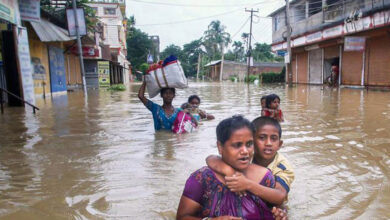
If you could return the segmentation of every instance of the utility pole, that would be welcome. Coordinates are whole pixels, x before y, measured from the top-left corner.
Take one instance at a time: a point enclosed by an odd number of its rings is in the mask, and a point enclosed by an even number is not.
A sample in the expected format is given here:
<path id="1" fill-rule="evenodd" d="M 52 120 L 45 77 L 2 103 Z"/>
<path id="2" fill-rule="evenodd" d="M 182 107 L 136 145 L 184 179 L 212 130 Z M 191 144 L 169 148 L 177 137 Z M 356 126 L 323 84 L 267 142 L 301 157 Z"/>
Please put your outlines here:
<path id="1" fill-rule="evenodd" d="M 197 68 L 196 81 L 200 80 L 199 79 L 200 66 L 201 58 L 201 54 L 199 51 L 198 58 Z"/>
<path id="2" fill-rule="evenodd" d="M 287 54 L 288 56 L 286 60 L 285 58 L 286 66 L 286 72 L 288 80 L 288 85 L 291 86 L 292 84 L 292 76 L 291 57 L 292 57 L 291 50 L 291 30 L 289 4 L 289 0 L 286 0 L 286 19 L 287 37 Z"/>
<path id="3" fill-rule="evenodd" d="M 83 88 L 85 96 L 87 96 L 87 89 L 86 85 L 85 72 L 83 60 L 82 46 L 81 41 L 79 30 L 79 25 L 77 13 L 77 9 L 76 0 L 73 0 L 72 2 L 73 6 L 73 10 L 75 19 L 75 24 L 77 40 L 78 48 L 80 63 L 80 67 L 82 78 L 83 84 Z"/>
<path id="4" fill-rule="evenodd" d="M 254 9 L 249 10 L 245 9 L 245 12 L 249 12 L 251 13 L 250 18 L 250 25 L 249 42 L 248 52 L 247 69 L 247 83 L 249 84 L 250 80 L 249 82 L 250 65 L 251 55 L 252 49 L 251 45 L 252 33 L 252 25 L 253 15 L 254 11 L 256 13 L 258 12 L 258 8 L 257 10 L 252 10 Z"/>

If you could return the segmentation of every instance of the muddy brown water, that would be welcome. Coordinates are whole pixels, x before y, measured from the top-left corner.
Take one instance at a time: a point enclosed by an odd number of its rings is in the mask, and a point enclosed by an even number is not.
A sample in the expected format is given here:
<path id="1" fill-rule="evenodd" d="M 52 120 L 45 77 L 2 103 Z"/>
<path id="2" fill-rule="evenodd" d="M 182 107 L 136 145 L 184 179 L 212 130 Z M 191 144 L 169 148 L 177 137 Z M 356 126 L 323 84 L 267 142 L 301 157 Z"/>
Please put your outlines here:
<path id="1" fill-rule="evenodd" d="M 215 127 L 220 120 L 237 113 L 253 119 L 260 114 L 260 96 L 271 93 L 279 94 L 286 119 L 282 126 L 284 145 L 281 151 L 292 163 L 296 173 L 296 179 L 291 188 L 288 205 L 290 219 L 390 219 L 390 92 L 360 90 L 344 88 L 337 89 L 300 85 L 289 88 L 284 85 L 257 86 L 226 82 L 222 83 L 191 83 L 188 89 L 178 91 L 173 104 L 179 107 L 189 95 L 197 93 L 202 99 L 201 108 L 215 115 L 216 120 L 203 122 L 198 130 L 192 134 L 178 135 L 165 132 L 154 132 L 151 114 L 138 100 L 137 93 L 140 84 L 133 84 L 124 92 L 110 92 L 103 90 L 91 90 L 86 101 L 81 92 L 72 92 L 65 96 L 57 96 L 44 100 L 38 100 L 37 104 L 41 109 L 36 116 L 26 112 L 23 108 L 6 108 L 5 114 L 0 116 L 0 219 L 174 219 L 178 203 L 186 179 L 190 173 L 204 165 L 206 155 L 217 154 L 215 132 Z M 161 104 L 161 99 L 157 96 L 154 101 Z"/>

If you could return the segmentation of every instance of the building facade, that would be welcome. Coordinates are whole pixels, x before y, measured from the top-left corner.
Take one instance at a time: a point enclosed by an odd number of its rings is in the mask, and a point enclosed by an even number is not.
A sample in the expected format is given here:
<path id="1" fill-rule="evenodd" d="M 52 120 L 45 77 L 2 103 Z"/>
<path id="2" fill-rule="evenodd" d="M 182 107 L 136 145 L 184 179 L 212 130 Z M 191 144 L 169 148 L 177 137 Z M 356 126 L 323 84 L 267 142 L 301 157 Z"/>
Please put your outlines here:
<path id="1" fill-rule="evenodd" d="M 337 83 L 340 85 L 360 87 L 390 87 L 390 0 L 356 0 L 352 1 L 332 0 L 293 0 L 290 4 L 290 19 L 292 36 L 291 70 L 285 75 L 292 74 L 292 83 L 325 84 L 330 77 L 332 65 L 337 65 L 339 70 Z M 273 32 L 273 39 L 272 50 L 276 52 L 282 52 L 287 50 L 286 34 L 287 30 L 286 25 L 285 6 L 271 13 Z"/>
<path id="2" fill-rule="evenodd" d="M 248 67 L 246 63 L 235 62 L 233 61 L 225 60 L 223 64 L 223 74 L 222 79 L 227 80 L 233 77 L 237 77 L 239 81 L 243 81 L 247 75 Z M 251 75 L 260 75 L 263 73 L 270 73 L 268 72 L 280 73 L 284 67 L 283 63 L 259 62 L 260 63 L 255 63 L 251 66 L 249 70 Z M 205 65 L 208 69 L 206 77 L 213 81 L 218 81 L 220 78 L 221 60 L 217 60 L 209 63 Z"/>
<path id="3" fill-rule="evenodd" d="M 90 87 L 97 87 L 102 84 L 102 73 L 108 69 L 110 75 L 109 80 L 110 84 L 128 84 L 130 80 L 130 62 L 126 59 L 127 53 L 126 35 L 127 21 L 125 15 L 126 5 L 125 0 L 90 0 L 88 4 L 95 12 L 96 18 L 98 19 L 96 29 L 97 31 L 90 38 L 90 42 L 83 42 L 86 48 L 98 48 L 99 55 L 94 57 L 92 56 L 87 56 L 84 60 L 87 84 Z"/>

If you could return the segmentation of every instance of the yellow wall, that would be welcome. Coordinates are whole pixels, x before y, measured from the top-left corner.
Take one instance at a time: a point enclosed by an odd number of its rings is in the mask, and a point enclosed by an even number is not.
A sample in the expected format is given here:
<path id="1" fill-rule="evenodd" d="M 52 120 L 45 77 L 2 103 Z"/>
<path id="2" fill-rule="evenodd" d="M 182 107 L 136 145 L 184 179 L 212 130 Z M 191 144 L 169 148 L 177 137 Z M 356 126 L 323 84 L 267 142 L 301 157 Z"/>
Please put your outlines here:
<path id="1" fill-rule="evenodd" d="M 48 54 L 48 50 L 47 45 L 38 40 L 33 39 L 29 39 L 30 56 L 33 64 L 33 69 L 34 67 L 34 61 L 36 61 L 40 63 L 44 69 L 45 75 L 44 73 L 43 79 L 34 79 L 34 89 L 35 95 L 39 95 L 43 94 L 43 83 L 45 83 L 45 92 L 46 94 L 50 93 L 51 89 L 50 88 L 50 74 L 49 67 Z M 34 78 L 35 73 L 32 77 Z"/>

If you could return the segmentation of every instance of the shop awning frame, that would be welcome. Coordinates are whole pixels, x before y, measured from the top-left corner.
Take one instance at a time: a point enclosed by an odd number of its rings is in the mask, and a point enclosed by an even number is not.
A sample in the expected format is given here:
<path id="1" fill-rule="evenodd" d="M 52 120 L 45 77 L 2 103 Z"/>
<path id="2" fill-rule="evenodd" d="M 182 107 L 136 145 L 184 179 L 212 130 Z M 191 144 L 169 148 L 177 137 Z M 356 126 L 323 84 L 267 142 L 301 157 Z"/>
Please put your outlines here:
<path id="1" fill-rule="evenodd" d="M 69 37 L 68 32 L 68 31 L 62 28 L 57 26 L 49 21 L 41 18 L 41 22 L 30 22 L 34 30 L 39 38 L 42 42 L 56 42 L 71 41 L 77 39 L 74 37 Z"/>

